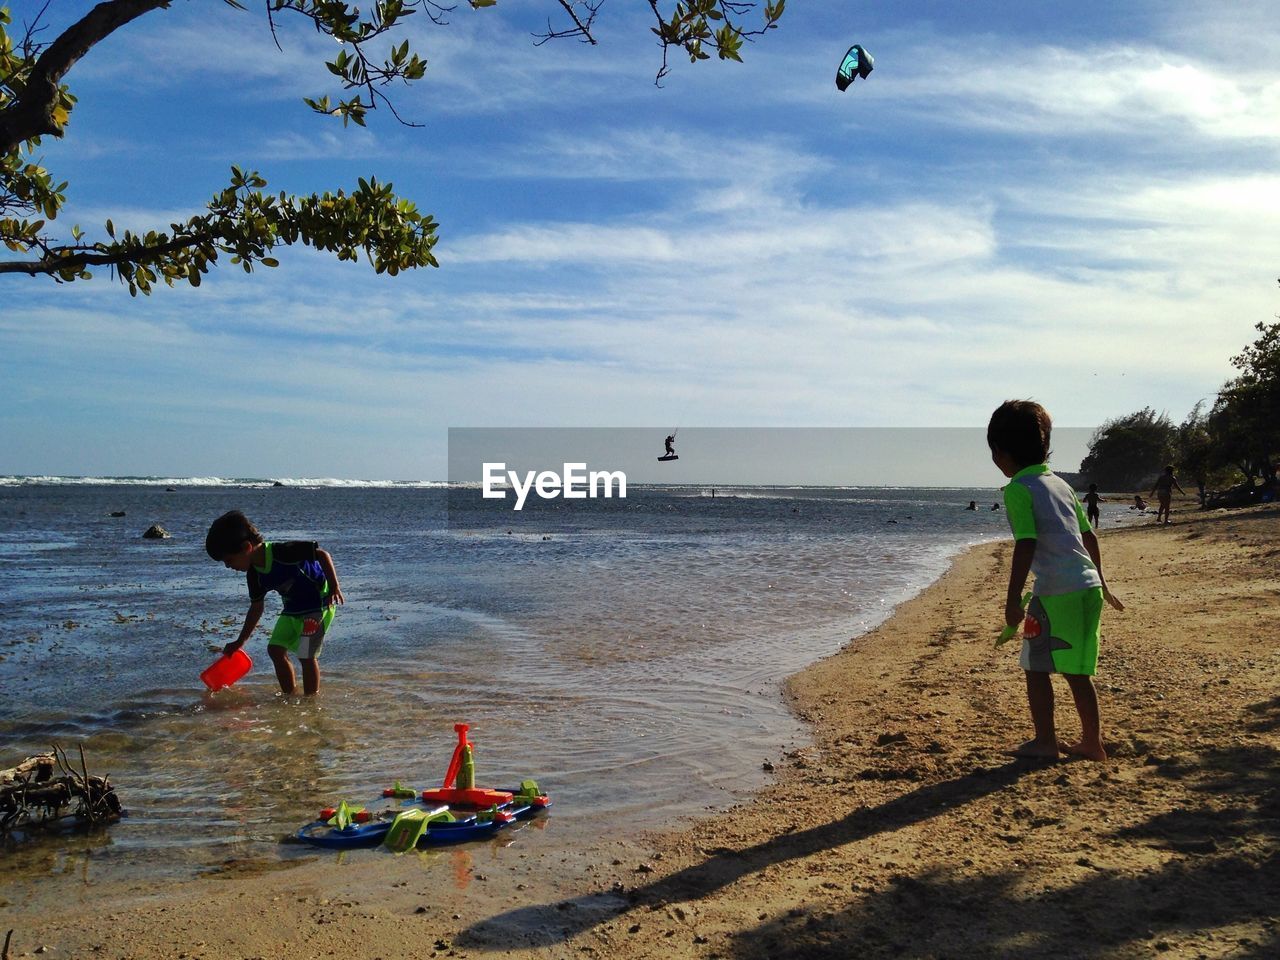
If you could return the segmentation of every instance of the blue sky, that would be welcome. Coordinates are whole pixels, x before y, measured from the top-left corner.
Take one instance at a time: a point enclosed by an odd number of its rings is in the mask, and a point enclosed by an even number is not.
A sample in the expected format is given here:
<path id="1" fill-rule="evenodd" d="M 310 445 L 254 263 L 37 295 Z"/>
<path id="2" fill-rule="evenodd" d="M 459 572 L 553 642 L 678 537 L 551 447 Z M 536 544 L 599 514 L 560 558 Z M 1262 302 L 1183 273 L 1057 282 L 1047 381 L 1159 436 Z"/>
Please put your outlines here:
<path id="1" fill-rule="evenodd" d="M 65 221 L 100 231 L 102 220 L 144 229 L 199 210 L 236 164 L 261 171 L 272 188 L 298 192 L 353 186 L 358 176 L 378 175 L 440 220 L 439 267 L 388 279 L 301 248 L 281 254 L 281 267 L 246 276 L 224 262 L 201 286 L 135 299 L 105 274 L 71 286 L 6 274 L 0 284 L 0 474 L 126 474 L 431 479 L 445 476 L 448 426 L 980 426 L 1001 399 L 1034 396 L 1064 425 L 1089 426 L 1148 404 L 1180 418 L 1232 373 L 1229 361 L 1277 311 L 1280 264 L 1280 74 L 1274 5 L 1177 3 L 792 3 L 776 32 L 747 48 L 744 64 L 678 63 L 660 90 L 644 4 L 608 0 L 601 13 L 598 45 L 530 42 L 555 4 L 502 0 L 495 9 L 457 8 L 446 28 L 421 20 L 410 34 L 429 64 L 426 80 L 396 95 L 401 114 L 424 125 L 408 129 L 380 110 L 366 130 L 344 129 L 302 107 L 300 97 L 331 91 L 322 61 L 334 43 L 287 23 L 276 51 L 257 3 L 240 13 L 215 0 L 182 0 L 119 31 L 68 75 L 79 102 L 65 141 L 47 141 L 43 161 L 72 187 Z M 875 73 L 838 93 L 833 70 L 853 41 L 875 54 Z M 52 33 L 92 7 L 77 0 L 55 0 L 46 16 Z M 15 0 L 17 22 L 41 4 Z"/>

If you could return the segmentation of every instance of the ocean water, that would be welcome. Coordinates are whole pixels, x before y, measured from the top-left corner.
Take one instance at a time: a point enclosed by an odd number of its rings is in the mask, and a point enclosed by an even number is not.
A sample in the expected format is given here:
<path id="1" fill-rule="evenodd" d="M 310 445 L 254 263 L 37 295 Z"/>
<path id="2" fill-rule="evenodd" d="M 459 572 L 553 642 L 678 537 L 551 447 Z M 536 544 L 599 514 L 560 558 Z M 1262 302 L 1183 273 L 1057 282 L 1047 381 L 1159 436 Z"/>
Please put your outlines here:
<path id="1" fill-rule="evenodd" d="M 994 490 L 716 487 L 631 487 L 625 500 L 531 501 L 525 510 L 441 485 L 140 479 L 90 482 L 41 478 L 0 480 L 0 767 L 56 744 L 84 748 L 91 773 L 109 773 L 130 816 L 104 831 L 4 847 L 0 895 L 12 896 L 35 876 L 64 879 L 82 890 L 100 880 L 188 876 L 234 859 L 299 856 L 279 839 L 338 799 L 368 801 L 397 778 L 420 789 L 440 782 L 452 751 L 457 721 L 471 724 L 479 783 L 504 786 L 534 776 L 557 804 L 541 829 L 568 841 L 625 828 L 658 826 L 742 799 L 765 780 L 761 763 L 805 742 L 805 729 L 786 709 L 780 686 L 785 677 L 881 622 L 893 607 L 937 577 L 954 554 L 970 544 L 1008 534 L 1002 512 L 964 510 L 970 499 L 989 507 Z M 316 539 L 333 554 L 346 598 L 322 654 L 322 693 L 315 699 L 281 697 L 264 647 L 278 598 L 247 648 L 256 666 L 244 681 L 213 696 L 205 692 L 197 675 L 238 632 L 248 600 L 243 577 L 208 559 L 202 545 L 210 520 L 233 507 L 244 510 L 271 539 Z M 140 538 L 150 523 L 161 523 L 173 536 L 160 542 Z"/>

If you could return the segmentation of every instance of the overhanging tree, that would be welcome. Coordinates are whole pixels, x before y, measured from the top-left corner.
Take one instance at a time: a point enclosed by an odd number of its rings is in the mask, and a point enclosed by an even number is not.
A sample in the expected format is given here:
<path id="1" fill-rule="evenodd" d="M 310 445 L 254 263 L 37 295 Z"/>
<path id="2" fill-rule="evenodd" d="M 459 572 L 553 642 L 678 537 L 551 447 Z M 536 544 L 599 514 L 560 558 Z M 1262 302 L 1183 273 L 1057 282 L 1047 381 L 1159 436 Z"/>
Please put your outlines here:
<path id="1" fill-rule="evenodd" d="M 1126 416 L 1109 420 L 1097 429 L 1089 442 L 1089 451 L 1081 464 L 1081 473 L 1104 489 L 1120 491 L 1144 488 L 1153 479 L 1163 466 L 1173 461 L 1176 448 L 1177 430 L 1166 413 L 1157 414 L 1152 408 L 1147 407 Z"/>
<path id="2" fill-rule="evenodd" d="M 1230 361 L 1240 374 L 1222 386 L 1209 417 L 1209 425 L 1220 461 L 1236 466 L 1251 485 L 1256 478 L 1269 476 L 1280 453 L 1280 323 L 1255 325 L 1260 337 Z"/>
<path id="3" fill-rule="evenodd" d="M 76 225 L 58 235 L 51 228 L 63 207 L 69 186 L 43 167 L 37 155 L 43 136 L 63 137 L 77 100 L 64 80 L 75 65 L 98 44 L 138 18 L 170 8 L 172 0 L 104 0 L 47 44 L 40 41 L 39 15 L 15 34 L 9 9 L 0 7 L 0 241 L 16 258 L 0 261 L 0 272 L 52 277 L 60 283 L 89 278 L 93 267 L 108 267 L 133 293 L 150 293 L 157 282 L 198 284 L 222 253 L 249 273 L 258 265 L 274 268 L 276 248 L 301 243 L 355 262 L 363 254 L 378 273 L 396 274 L 407 269 L 435 265 L 436 221 L 374 177 L 359 179 L 356 189 L 303 196 L 264 192 L 267 182 L 257 171 L 233 167 L 229 183 L 211 198 L 206 212 L 146 233 L 118 231 L 109 219 L 96 239 Z M 327 65 L 343 93 L 304 99 L 315 113 L 360 125 L 380 106 L 395 114 L 387 85 L 421 81 L 427 65 L 406 39 L 395 44 L 394 33 L 412 15 L 421 13 L 442 26 L 454 8 L 429 0 L 377 0 L 363 11 L 344 0 L 262 0 L 272 35 L 285 19 L 300 18 L 341 46 Z M 683 0 L 674 4 L 648 0 L 662 57 L 657 82 L 668 73 L 668 52 L 681 49 L 693 63 L 703 59 L 740 60 L 743 41 L 776 27 L 786 0 L 767 0 L 754 27 L 746 23 L 758 4 L 731 0 Z M 542 0 L 566 19 L 535 37 L 538 43 L 555 38 L 574 38 L 595 45 L 594 24 L 604 0 Z M 468 0 L 471 8 L 493 7 L 498 0 Z M 224 0 L 225 6 L 244 10 L 241 0 Z"/>
<path id="4" fill-rule="evenodd" d="M 1204 401 L 1199 401 L 1177 428 L 1176 452 L 1175 461 L 1179 473 L 1187 481 L 1200 484 L 1224 479 L 1221 471 L 1215 461 L 1214 441 L 1210 431 L 1208 415 L 1204 411 Z"/>

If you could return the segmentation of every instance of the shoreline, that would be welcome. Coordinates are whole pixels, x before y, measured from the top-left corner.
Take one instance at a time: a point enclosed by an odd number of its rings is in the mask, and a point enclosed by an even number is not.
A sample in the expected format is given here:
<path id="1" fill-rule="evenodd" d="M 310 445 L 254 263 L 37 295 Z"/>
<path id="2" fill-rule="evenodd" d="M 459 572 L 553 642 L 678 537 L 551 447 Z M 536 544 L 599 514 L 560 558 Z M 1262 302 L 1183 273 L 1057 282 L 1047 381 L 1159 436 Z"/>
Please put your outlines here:
<path id="1" fill-rule="evenodd" d="M 876 628 L 788 680 L 786 694 L 797 715 L 811 724 L 812 746 L 787 756 L 776 780 L 747 803 L 706 816 L 681 829 L 565 850 L 531 839 L 505 847 L 453 848 L 366 863 L 320 858 L 280 872 L 265 862 L 234 862 L 182 889 L 87 890 L 80 902 L 50 917 L 4 905 L 0 926 L 16 928 L 12 957 L 46 946 L 52 956 L 134 957 L 315 956 L 383 957 L 474 956 L 764 957 L 1018 955 L 1033 942 L 1060 955 L 1262 956 L 1280 945 L 1277 921 L 1260 905 L 1280 895 L 1275 865 L 1280 709 L 1274 690 L 1280 659 L 1266 641 L 1280 625 L 1266 564 L 1275 565 L 1280 510 L 1252 508 L 1178 517 L 1172 525 L 1111 528 L 1102 537 L 1108 578 L 1131 611 L 1106 617 L 1098 682 L 1110 761 L 1035 763 L 1006 757 L 1028 727 L 1014 644 L 997 653 L 992 645 L 1007 568 L 1008 540 L 969 547 L 942 575 Z M 1059 683 L 1059 727 L 1070 736 L 1075 715 Z M 1185 635 L 1167 636 L 1170 622 L 1188 623 Z M 556 830 L 554 811 L 539 829 Z"/>

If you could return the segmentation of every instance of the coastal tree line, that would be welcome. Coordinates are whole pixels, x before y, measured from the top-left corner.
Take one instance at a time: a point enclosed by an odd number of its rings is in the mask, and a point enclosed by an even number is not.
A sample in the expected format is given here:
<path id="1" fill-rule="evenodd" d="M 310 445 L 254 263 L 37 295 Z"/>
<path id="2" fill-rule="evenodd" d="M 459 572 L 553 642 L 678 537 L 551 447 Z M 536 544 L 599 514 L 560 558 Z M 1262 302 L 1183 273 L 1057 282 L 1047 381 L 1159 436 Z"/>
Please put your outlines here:
<path id="1" fill-rule="evenodd" d="M 1149 407 L 1106 421 L 1096 430 L 1089 443 L 1089 452 L 1080 466 L 1083 479 L 1110 490 L 1144 489 L 1165 465 L 1173 465 L 1184 481 L 1230 491 L 1228 499 L 1253 499 L 1260 484 L 1272 485 L 1280 449 L 1280 322 L 1256 324 L 1258 338 L 1230 361 L 1238 374 L 1226 381 L 1210 404 L 1200 400 L 1180 424 Z"/>

